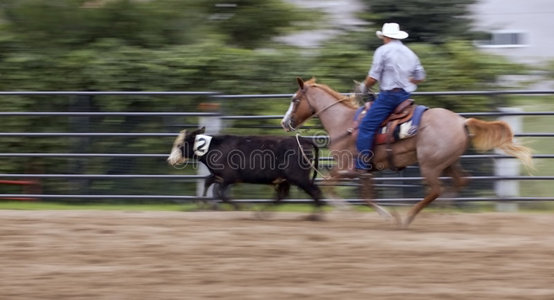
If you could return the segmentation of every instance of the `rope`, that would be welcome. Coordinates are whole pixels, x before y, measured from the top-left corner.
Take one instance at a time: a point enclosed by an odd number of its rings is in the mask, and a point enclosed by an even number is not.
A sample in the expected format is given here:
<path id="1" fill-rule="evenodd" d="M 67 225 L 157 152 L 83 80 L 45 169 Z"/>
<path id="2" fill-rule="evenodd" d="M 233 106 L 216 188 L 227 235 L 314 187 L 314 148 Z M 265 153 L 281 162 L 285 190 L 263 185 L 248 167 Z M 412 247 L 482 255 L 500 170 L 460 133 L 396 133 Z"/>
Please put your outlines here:
<path id="1" fill-rule="evenodd" d="M 188 164 L 189 163 L 184 163 L 180 164 L 177 164 L 172 166 L 174 169 L 181 170 L 186 168 Z M 182 166 L 183 167 L 178 167 L 178 166 Z"/>
<path id="2" fill-rule="evenodd" d="M 331 178 L 333 177 L 328 177 L 321 173 L 314 165 L 315 163 L 309 159 L 304 151 L 304 150 L 299 139 L 300 135 L 300 134 L 297 133 L 295 136 L 300 150 L 302 155 L 305 160 L 310 166 L 312 170 L 313 170 L 320 176 L 324 179 L 326 180 Z"/>

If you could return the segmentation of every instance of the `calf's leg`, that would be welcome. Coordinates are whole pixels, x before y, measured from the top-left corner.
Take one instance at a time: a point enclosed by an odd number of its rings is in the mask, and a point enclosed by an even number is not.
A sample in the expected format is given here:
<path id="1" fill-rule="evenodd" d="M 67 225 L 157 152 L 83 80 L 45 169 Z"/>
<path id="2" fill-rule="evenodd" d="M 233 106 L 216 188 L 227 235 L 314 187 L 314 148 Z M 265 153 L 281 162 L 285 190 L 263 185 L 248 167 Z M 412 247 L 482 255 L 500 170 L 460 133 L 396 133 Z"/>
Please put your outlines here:
<path id="1" fill-rule="evenodd" d="M 305 191 L 314 201 L 314 210 L 311 216 L 308 217 L 309 220 L 318 221 L 316 220 L 321 220 L 322 208 L 323 203 L 321 202 L 322 194 L 322 193 L 319 187 L 314 183 L 310 181 L 306 182 L 301 182 L 296 184 L 299 188 Z"/>
<path id="2" fill-rule="evenodd" d="M 205 180 L 204 185 L 204 189 L 202 194 L 202 198 L 203 196 L 205 198 L 200 200 L 197 203 L 200 209 L 208 209 L 209 207 L 214 208 L 216 208 L 216 203 L 211 199 L 206 199 L 208 190 L 212 184 L 216 183 L 216 177 L 214 174 L 210 174 Z M 214 192 L 215 194 L 215 190 L 214 188 Z"/>
<path id="3" fill-rule="evenodd" d="M 270 203 L 263 205 L 259 211 L 256 211 L 256 217 L 260 219 L 267 219 L 270 215 L 272 211 L 277 205 L 281 204 L 282 199 L 288 197 L 290 189 L 290 183 L 286 181 L 279 183 L 274 185 L 275 191 L 275 200 Z"/>
<path id="4" fill-rule="evenodd" d="M 232 205 L 235 210 L 240 210 L 240 206 L 236 203 L 234 203 L 228 195 L 228 193 L 230 186 L 228 183 L 219 183 L 221 184 L 216 184 L 214 187 L 214 195 L 216 199 L 220 199 L 224 203 L 226 203 Z"/>

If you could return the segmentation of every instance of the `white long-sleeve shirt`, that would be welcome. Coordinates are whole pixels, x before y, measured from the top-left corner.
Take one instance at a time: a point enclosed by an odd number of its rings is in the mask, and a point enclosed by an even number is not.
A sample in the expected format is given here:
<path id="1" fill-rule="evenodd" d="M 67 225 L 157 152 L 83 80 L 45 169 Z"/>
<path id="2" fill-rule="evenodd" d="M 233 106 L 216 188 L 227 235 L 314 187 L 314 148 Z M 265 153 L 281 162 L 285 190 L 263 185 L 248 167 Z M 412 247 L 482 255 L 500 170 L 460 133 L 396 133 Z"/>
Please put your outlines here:
<path id="1" fill-rule="evenodd" d="M 414 92 L 418 86 L 411 82 L 410 79 L 421 80 L 425 79 L 425 71 L 416 54 L 399 40 L 391 40 L 391 41 L 377 48 L 374 54 L 372 66 L 368 73 L 369 76 L 377 80 L 380 85 L 380 89 L 385 91 L 397 88 L 401 88 L 408 92 Z"/>

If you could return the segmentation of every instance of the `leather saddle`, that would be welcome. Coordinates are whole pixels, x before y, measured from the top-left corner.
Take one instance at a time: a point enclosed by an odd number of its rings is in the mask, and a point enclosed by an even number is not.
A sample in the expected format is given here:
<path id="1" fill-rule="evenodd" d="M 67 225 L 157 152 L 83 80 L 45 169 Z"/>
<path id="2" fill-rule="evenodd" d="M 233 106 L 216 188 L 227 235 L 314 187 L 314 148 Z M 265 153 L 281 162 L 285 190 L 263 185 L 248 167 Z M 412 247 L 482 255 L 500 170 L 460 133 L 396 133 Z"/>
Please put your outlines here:
<path id="1" fill-rule="evenodd" d="M 377 144 L 391 144 L 396 140 L 394 134 L 396 130 L 399 125 L 412 119 L 416 105 L 414 105 L 414 99 L 407 99 L 396 107 L 392 114 L 387 117 L 381 124 L 381 129 L 376 136 L 375 140 Z"/>
<path id="2" fill-rule="evenodd" d="M 410 120 L 413 116 L 416 105 L 414 105 L 414 99 L 407 99 L 398 105 L 390 115 L 382 122 L 379 130 L 375 137 L 375 144 L 388 144 L 392 143 L 396 140 L 394 134 L 396 130 L 399 125 Z M 360 112 L 357 117 L 352 131 L 357 130 L 358 126 L 365 114 L 369 109 L 371 105 L 371 101 L 367 103 L 365 103 L 364 108 Z"/>

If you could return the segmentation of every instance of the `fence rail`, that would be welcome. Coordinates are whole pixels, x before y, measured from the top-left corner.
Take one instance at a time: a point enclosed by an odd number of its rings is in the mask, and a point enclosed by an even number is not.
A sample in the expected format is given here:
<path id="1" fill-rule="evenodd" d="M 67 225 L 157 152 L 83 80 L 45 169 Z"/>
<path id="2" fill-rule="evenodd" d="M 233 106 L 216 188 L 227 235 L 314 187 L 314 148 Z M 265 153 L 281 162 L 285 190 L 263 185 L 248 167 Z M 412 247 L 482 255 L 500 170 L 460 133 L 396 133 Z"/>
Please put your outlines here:
<path id="1" fill-rule="evenodd" d="M 0 117 L 164 117 L 216 118 L 229 121 L 242 120 L 280 120 L 283 115 L 226 115 L 216 112 L 100 112 L 21 111 L 12 112 L 0 112 Z M 123 97 L 136 96 L 202 96 L 209 100 L 226 101 L 234 101 L 238 99 L 261 99 L 290 98 L 293 94 L 235 95 L 227 95 L 213 91 L 172 92 L 156 91 L 0 91 L 0 96 L 119 96 Z M 0 178 L 29 179 L 117 179 L 185 180 L 196 181 L 206 177 L 202 175 L 135 174 L 22 174 L 0 174 Z M 160 199 L 182 201 L 203 200 L 207 198 L 192 195 L 147 195 L 143 194 L 131 195 L 105 194 L 100 195 L 86 194 L 56 194 L 2 193 L 0 198 L 77 199 Z M 174 138 L 175 132 L 10 132 L 0 132 L 0 137 L 119 137 L 132 138 L 155 137 Z M 145 153 L 16 153 L 0 153 L 1 158 L 28 158 L 41 157 L 64 158 L 148 158 L 164 160 L 168 154 Z M 499 95 L 554 95 L 554 90 L 507 90 L 505 91 L 462 91 L 440 92 L 417 92 L 413 95 L 438 96 L 452 95 L 454 96 L 481 95 L 493 97 Z M 478 201 L 511 201 L 516 202 L 539 201 L 554 201 L 554 197 L 453 197 L 440 200 L 473 202 Z M 500 111 L 496 112 L 483 112 L 459 113 L 465 117 L 547 116 L 554 116 L 554 112 L 509 112 Z M 521 181 L 554 180 L 554 176 L 472 176 L 468 179 L 480 181 Z M 384 186 L 396 187 L 411 182 L 421 181 L 422 177 L 414 176 L 406 177 L 378 177 L 374 180 Z M 463 155 L 461 159 L 505 159 L 511 156 L 489 153 L 476 155 Z M 525 133 L 516 133 L 516 137 L 541 138 L 550 138 L 554 136 L 554 132 L 527 132 Z M 419 201 L 419 198 L 392 198 L 376 199 L 382 203 L 408 203 Z M 553 159 L 554 154 L 535 154 L 533 159 Z M 238 202 L 252 202 L 269 201 L 268 199 L 237 199 Z M 310 202 L 306 199 L 292 199 L 287 202 Z M 320 161 L 331 162 L 332 157 L 320 157 Z M 361 199 L 346 199 L 352 203 L 359 203 Z M 264 125 L 264 128 L 279 128 L 278 126 Z M 326 136 L 316 136 L 321 141 Z M 357 185 L 354 180 L 351 185 Z"/>
<path id="2" fill-rule="evenodd" d="M 60 194 L 0 194 L 0 198 L 7 198 L 18 197 L 32 199 L 103 199 L 107 198 L 112 199 L 149 199 L 182 201 L 185 202 L 205 200 L 212 200 L 208 197 L 177 195 L 145 195 L 141 194 L 133 195 L 106 195 Z M 511 197 L 507 198 L 487 197 L 440 197 L 435 202 L 451 202 L 455 201 L 462 202 L 526 202 L 549 201 L 554 201 L 554 197 Z M 410 204 L 419 202 L 422 198 L 382 198 L 372 200 L 380 204 Z M 256 204 L 269 202 L 271 200 L 265 199 L 234 199 L 233 201 L 239 203 L 245 203 Z M 308 204 L 314 202 L 309 199 L 289 199 L 282 201 L 285 203 L 291 203 Z M 351 199 L 341 199 L 351 204 L 362 204 L 367 203 L 362 199 L 353 198 Z M 323 199 L 322 202 L 332 203 L 333 199 Z"/>
<path id="3" fill-rule="evenodd" d="M 69 158 L 96 157 L 126 157 L 149 158 L 167 158 L 169 154 L 161 154 L 135 153 L 0 153 L 0 157 L 65 157 Z M 484 154 L 480 155 L 462 155 L 461 158 L 476 159 L 501 159 L 512 158 L 511 156 L 498 154 Z M 531 157 L 534 159 L 549 159 L 554 158 L 554 154 L 538 154 Z M 331 161 L 334 159 L 331 157 L 319 157 L 321 162 Z"/>

